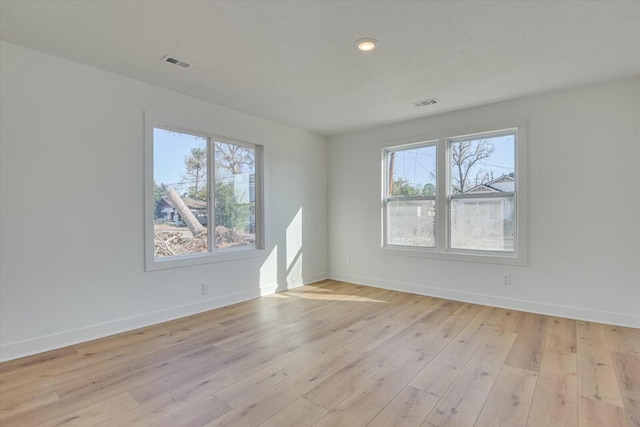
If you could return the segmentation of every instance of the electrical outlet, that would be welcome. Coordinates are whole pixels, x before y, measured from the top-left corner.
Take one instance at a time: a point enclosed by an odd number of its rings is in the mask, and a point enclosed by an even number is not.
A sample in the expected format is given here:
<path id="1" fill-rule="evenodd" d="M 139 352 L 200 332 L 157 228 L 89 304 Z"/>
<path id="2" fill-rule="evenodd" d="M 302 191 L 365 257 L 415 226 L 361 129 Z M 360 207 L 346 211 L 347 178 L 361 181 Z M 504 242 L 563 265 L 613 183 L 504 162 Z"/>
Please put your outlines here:
<path id="1" fill-rule="evenodd" d="M 346 265 L 347 264 L 351 264 L 351 257 L 349 256 L 347 256 L 345 260 Z"/>
<path id="2" fill-rule="evenodd" d="M 206 295 L 209 294 L 209 285 L 205 283 L 202 283 L 202 295 Z"/>
<path id="3" fill-rule="evenodd" d="M 506 286 L 511 284 L 511 274 L 506 273 L 502 275 L 502 284 Z"/>

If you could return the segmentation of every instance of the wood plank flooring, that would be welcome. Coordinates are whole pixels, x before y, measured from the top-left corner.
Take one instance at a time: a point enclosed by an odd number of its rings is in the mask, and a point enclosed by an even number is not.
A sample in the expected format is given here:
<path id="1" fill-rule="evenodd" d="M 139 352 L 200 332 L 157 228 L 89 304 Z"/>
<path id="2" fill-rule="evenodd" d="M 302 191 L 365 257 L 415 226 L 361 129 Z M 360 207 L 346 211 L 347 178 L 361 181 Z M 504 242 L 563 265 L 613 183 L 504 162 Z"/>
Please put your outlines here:
<path id="1" fill-rule="evenodd" d="M 325 281 L 293 290 L 142 329 L 0 364 L 0 427 L 59 426 L 195 426 L 276 426 L 483 427 L 487 426 L 572 427 L 640 427 L 640 330 L 551 317 L 421 296 L 332 281 Z"/>

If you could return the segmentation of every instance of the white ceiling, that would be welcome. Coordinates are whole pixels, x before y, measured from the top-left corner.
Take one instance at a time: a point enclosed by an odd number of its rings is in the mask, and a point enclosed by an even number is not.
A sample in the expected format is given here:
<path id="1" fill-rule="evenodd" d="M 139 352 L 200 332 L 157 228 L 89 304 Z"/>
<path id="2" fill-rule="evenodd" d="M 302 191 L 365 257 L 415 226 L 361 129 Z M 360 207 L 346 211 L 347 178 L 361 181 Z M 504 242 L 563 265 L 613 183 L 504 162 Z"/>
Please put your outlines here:
<path id="1" fill-rule="evenodd" d="M 255 115 L 327 135 L 533 94 L 615 78 L 640 74 L 640 1 L 206 1 L 86 0 L 58 1 L 0 0 L 0 36 L 4 40 L 148 82 Z M 372 36 L 380 41 L 379 50 L 362 54 L 353 47 L 356 39 Z M 187 70 L 160 61 L 165 53 L 192 64 Z M 429 97 L 439 98 L 440 105 L 417 108 L 410 103 Z"/>

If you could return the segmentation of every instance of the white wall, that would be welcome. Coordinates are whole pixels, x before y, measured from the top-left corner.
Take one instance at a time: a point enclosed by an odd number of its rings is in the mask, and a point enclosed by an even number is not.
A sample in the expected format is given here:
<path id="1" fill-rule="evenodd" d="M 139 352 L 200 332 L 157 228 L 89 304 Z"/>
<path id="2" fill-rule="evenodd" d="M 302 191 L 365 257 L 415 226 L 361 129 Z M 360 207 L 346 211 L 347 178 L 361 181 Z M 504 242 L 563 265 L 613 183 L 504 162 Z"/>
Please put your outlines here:
<path id="1" fill-rule="evenodd" d="M 264 293 L 326 278 L 327 268 L 327 143 L 326 138 L 188 97 L 158 87 L 2 42 L 0 49 L 0 165 L 0 359 L 8 359 L 173 318 L 252 298 Z M 144 272 L 143 218 L 143 113 L 145 109 L 164 114 L 174 113 L 209 123 L 217 134 L 260 144 L 265 146 L 266 174 L 266 250 L 261 258 L 152 272 Z M 209 283 L 210 295 L 201 296 L 201 283 Z"/>
<path id="2" fill-rule="evenodd" d="M 640 77 L 594 86 L 525 98 L 361 131 L 330 138 L 329 149 L 329 273 L 332 278 L 423 294 L 595 321 L 640 327 Z M 380 226 L 381 148 L 390 141 L 472 126 L 492 125 L 520 119 L 527 119 L 529 184 L 529 263 L 525 267 L 506 266 L 388 255 L 380 249 Z M 512 274 L 512 286 L 501 285 L 503 272 Z M 347 255 L 351 257 L 351 264 L 345 263 Z"/>
<path id="3" fill-rule="evenodd" d="M 0 361 L 246 300 L 271 291 L 326 278 L 328 264 L 330 277 L 377 286 L 513 308 L 640 327 L 640 77 L 492 105 L 332 137 L 328 146 L 329 198 L 327 194 L 327 147 L 326 138 L 106 72 L 0 41 Z M 524 267 L 505 266 L 386 255 L 379 249 L 380 211 L 380 150 L 387 141 L 441 131 L 521 119 L 528 120 L 529 163 L 529 264 Z M 267 247 L 262 258 L 144 273 L 143 228 L 143 114 L 145 110 L 192 117 L 209 123 L 220 134 L 266 146 Z M 502 273 L 512 273 L 512 286 L 500 285 Z M 211 295 L 201 296 L 200 283 L 209 283 Z M 327 261 L 327 203 L 330 257 Z"/>

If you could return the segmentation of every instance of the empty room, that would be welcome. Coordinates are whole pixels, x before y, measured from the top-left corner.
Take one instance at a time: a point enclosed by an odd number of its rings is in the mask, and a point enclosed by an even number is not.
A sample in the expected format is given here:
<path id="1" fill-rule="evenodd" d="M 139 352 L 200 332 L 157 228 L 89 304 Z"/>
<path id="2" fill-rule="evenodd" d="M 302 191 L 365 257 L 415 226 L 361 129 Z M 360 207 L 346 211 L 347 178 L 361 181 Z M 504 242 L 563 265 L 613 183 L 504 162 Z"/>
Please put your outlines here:
<path id="1" fill-rule="evenodd" d="M 376 427 L 640 427 L 640 1 L 112 0 L 0 0 L 0 427 L 104 426 Z"/>

